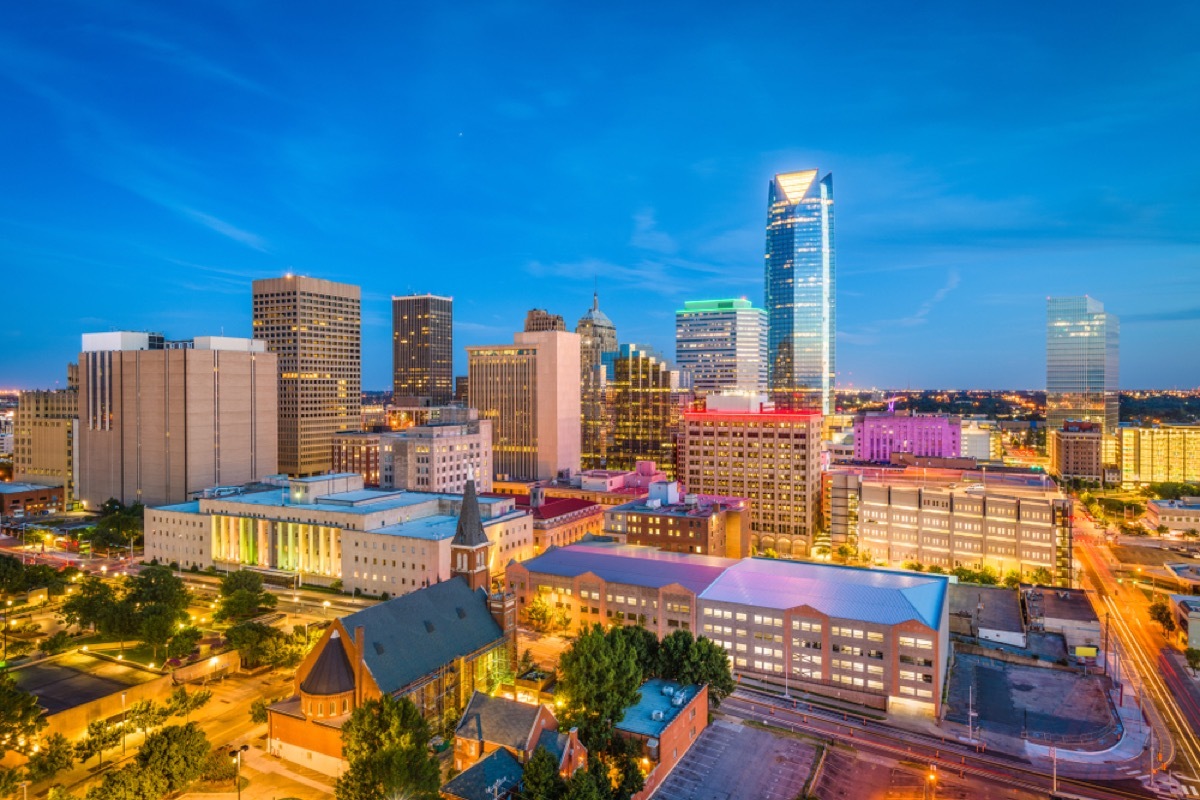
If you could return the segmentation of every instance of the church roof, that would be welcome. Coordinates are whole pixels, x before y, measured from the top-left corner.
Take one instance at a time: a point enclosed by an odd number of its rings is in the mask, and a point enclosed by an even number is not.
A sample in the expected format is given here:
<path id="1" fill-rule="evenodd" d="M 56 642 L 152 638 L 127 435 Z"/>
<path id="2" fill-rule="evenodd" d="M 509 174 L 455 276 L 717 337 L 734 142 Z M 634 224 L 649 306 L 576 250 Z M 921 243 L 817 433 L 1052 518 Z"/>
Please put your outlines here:
<path id="1" fill-rule="evenodd" d="M 334 630 L 313 667 L 301 685 L 300 690 L 306 694 L 321 695 L 334 695 L 352 691 L 355 686 L 353 673 L 338 631 Z"/>
<path id="2" fill-rule="evenodd" d="M 490 544 L 482 525 L 477 495 L 474 480 L 468 480 L 465 487 L 461 512 L 459 516 L 455 535 L 451 543 L 452 546 L 476 547 Z"/>

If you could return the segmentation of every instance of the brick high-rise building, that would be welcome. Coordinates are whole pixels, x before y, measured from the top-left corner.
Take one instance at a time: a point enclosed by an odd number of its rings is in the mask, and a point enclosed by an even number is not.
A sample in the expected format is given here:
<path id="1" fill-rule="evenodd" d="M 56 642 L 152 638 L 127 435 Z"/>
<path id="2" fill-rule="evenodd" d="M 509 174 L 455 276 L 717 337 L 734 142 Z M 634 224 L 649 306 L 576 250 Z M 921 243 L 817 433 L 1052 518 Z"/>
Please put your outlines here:
<path id="1" fill-rule="evenodd" d="M 294 477 L 325 473 L 331 468 L 331 442 L 334 434 L 359 429 L 361 397 L 361 289 L 357 286 L 289 274 L 281 278 L 256 280 L 253 284 L 253 337 L 266 342 L 268 351 L 278 356 L 278 469 Z"/>
<path id="2" fill-rule="evenodd" d="M 183 502 L 192 494 L 213 486 L 243 484 L 277 472 L 277 359 L 261 341 L 220 337 L 202 337 L 180 342 L 165 342 L 160 335 L 129 332 L 84 334 L 80 363 L 78 446 L 78 495 L 92 509 L 113 497 L 125 504 L 141 503 L 151 505 Z"/>
<path id="3" fill-rule="evenodd" d="M 453 298 L 425 294 L 392 298 L 393 312 L 393 404 L 403 406 L 439 406 L 450 402 L 454 394 L 453 373 Z"/>
<path id="4" fill-rule="evenodd" d="M 760 395 L 756 404 L 754 396 L 709 396 L 705 411 L 685 411 L 681 449 L 681 480 L 691 493 L 749 498 L 751 505 L 751 547 L 758 552 L 773 550 L 783 557 L 807 555 L 819 513 L 820 484 L 821 414 L 814 412 L 787 412 L 774 410 Z"/>
<path id="5" fill-rule="evenodd" d="M 554 331 L 566 331 L 565 321 L 561 315 L 552 314 L 545 310 L 536 308 L 528 311 L 526 317 L 524 329 L 527 332 Z"/>
<path id="6" fill-rule="evenodd" d="M 77 387 L 60 390 L 37 390 L 20 392 L 14 418 L 13 477 L 15 481 L 47 486 L 63 486 L 64 502 L 69 506 L 76 497 L 76 467 L 75 463 L 79 397 Z"/>

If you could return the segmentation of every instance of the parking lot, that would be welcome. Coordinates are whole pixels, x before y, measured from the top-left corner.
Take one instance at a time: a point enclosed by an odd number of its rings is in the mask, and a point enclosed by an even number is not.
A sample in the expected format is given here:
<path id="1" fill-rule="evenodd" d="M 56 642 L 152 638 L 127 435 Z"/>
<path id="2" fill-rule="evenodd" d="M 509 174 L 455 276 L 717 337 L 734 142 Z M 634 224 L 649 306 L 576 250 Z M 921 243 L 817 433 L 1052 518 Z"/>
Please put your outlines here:
<path id="1" fill-rule="evenodd" d="M 727 800 L 733 798 L 757 798 L 761 800 L 795 800 L 801 793 L 812 769 L 815 752 L 814 745 L 793 738 L 774 735 L 762 729 L 717 720 L 706 729 L 655 794 L 656 800 Z"/>

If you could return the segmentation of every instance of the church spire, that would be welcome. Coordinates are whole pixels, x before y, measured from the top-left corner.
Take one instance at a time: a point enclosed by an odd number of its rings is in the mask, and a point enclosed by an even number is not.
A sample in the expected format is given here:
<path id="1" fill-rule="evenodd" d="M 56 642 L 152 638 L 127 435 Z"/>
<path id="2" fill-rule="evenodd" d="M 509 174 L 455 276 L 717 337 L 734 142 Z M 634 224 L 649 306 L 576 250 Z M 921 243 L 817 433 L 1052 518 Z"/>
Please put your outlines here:
<path id="1" fill-rule="evenodd" d="M 452 545 L 467 547 L 475 547 L 489 543 L 483 528 L 475 486 L 473 478 L 466 482 L 461 509 Z"/>

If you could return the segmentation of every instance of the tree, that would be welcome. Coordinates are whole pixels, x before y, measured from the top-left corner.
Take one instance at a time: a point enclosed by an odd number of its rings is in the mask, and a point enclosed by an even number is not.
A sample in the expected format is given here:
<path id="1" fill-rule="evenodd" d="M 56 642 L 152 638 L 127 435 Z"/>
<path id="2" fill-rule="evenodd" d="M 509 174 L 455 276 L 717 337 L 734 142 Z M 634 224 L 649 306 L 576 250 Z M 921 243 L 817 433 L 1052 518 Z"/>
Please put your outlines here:
<path id="1" fill-rule="evenodd" d="M 104 751 L 115 746 L 120 739 L 120 735 L 116 728 L 109 725 L 105 720 L 94 720 L 88 724 L 86 735 L 75 744 L 75 755 L 81 762 L 85 762 L 93 756 L 98 756 L 98 765 L 102 767 Z"/>
<path id="2" fill-rule="evenodd" d="M 165 656 L 169 659 L 180 659 L 192 654 L 203 635 L 197 627 L 185 627 L 177 631 L 167 643 Z"/>
<path id="3" fill-rule="evenodd" d="M 157 652 L 159 648 L 165 646 L 171 638 L 176 628 L 177 614 L 168 607 L 161 604 L 152 604 L 141 609 L 140 636 L 145 643 L 151 645 L 153 661 L 158 662 Z"/>
<path id="4" fill-rule="evenodd" d="M 1200 670 L 1200 649 L 1190 647 L 1185 650 L 1184 655 L 1188 665 L 1194 676 L 1198 670 Z"/>
<path id="5" fill-rule="evenodd" d="M 182 726 L 168 726 L 148 736 L 138 752 L 137 762 L 145 771 L 161 775 L 165 781 L 167 793 L 180 791 L 200 775 L 210 748 L 208 740 L 196 723 L 188 723 Z"/>
<path id="6" fill-rule="evenodd" d="M 42 645 L 43 651 L 48 654 L 53 655 L 60 653 L 70 648 L 71 644 L 69 634 L 64 630 L 60 630 L 46 638 Z"/>
<path id="7" fill-rule="evenodd" d="M 17 769 L 11 769 L 0 767 L 0 797 L 8 797 L 16 793 L 21 780 L 21 772 Z"/>
<path id="8" fill-rule="evenodd" d="M 610 637 L 622 637 L 633 651 L 643 679 L 660 674 L 660 644 L 656 635 L 644 627 L 639 626 L 617 626 L 610 629 L 606 635 Z"/>
<path id="9" fill-rule="evenodd" d="M 249 668 L 267 665 L 274 667 L 296 665 L 302 656 L 302 650 L 293 639 L 274 627 L 257 622 L 242 622 L 229 629 L 225 634 L 229 643 L 239 654 L 244 665 Z"/>
<path id="10" fill-rule="evenodd" d="M 561 608 L 554 608 L 544 595 L 539 593 L 532 598 L 524 610 L 525 622 L 538 633 L 549 634 L 568 629 L 570 625 L 570 617 L 565 606 Z"/>
<path id="11" fill-rule="evenodd" d="M 354 710 L 342 729 L 343 755 L 350 766 L 337 781 L 334 794 L 338 800 L 370 800 L 399 793 L 414 798 L 437 798 L 440 772 L 437 760 L 428 747 L 430 732 L 428 725 L 415 705 L 406 698 L 397 699 L 386 694 L 376 700 L 370 700 Z"/>
<path id="12" fill-rule="evenodd" d="M 171 715 L 170 710 L 164 706 L 149 700 L 140 700 L 130 705 L 126 712 L 126 722 L 139 731 L 145 733 L 163 725 Z"/>
<path id="13" fill-rule="evenodd" d="M 77 625 L 81 628 L 89 627 L 99 631 L 111 617 L 113 607 L 117 605 L 118 598 L 114 587 L 97 576 L 89 576 L 81 581 L 76 592 L 72 593 L 62 605 L 61 613 L 64 623 L 68 625 Z"/>
<path id="14" fill-rule="evenodd" d="M 1002 583 L 1007 588 L 1015 588 L 1021 583 L 1021 576 L 1019 572 L 1015 570 L 1009 570 L 1004 576 Z"/>
<path id="15" fill-rule="evenodd" d="M 580 738 L 589 750 L 601 750 L 613 735 L 612 726 L 623 718 L 624 710 L 638 701 L 640 697 L 638 690 L 642 678 L 635 654 L 624 637 L 607 638 L 602 627 L 596 624 L 581 632 L 569 648 L 561 655 L 559 663 L 559 685 L 564 702 L 562 717 L 567 727 L 578 726 Z"/>
<path id="16" fill-rule="evenodd" d="M 1041 586 L 1048 586 L 1053 584 L 1053 575 L 1050 570 L 1045 567 L 1037 567 L 1030 575 L 1030 580 L 1033 584 Z"/>
<path id="17" fill-rule="evenodd" d="M 54 733 L 47 738 L 38 751 L 30 756 L 27 768 L 29 781 L 37 782 L 51 778 L 60 772 L 70 768 L 74 762 L 74 752 L 71 743 L 60 733 Z"/>
<path id="18" fill-rule="evenodd" d="M 707 637 L 701 636 L 693 641 L 689 657 L 679 671 L 677 680 L 684 685 L 705 684 L 709 687 L 709 701 L 712 706 L 716 707 L 735 690 L 736 685 L 732 675 L 729 657 L 725 650 Z M 688 633 L 686 630 L 676 633 Z"/>
<path id="19" fill-rule="evenodd" d="M 566 791 L 566 784 L 558 772 L 559 762 L 544 746 L 538 746 L 525 765 L 522 783 L 524 800 L 560 800 Z"/>
<path id="20" fill-rule="evenodd" d="M 168 795 L 166 779 L 162 774 L 146 769 L 136 762 L 115 771 L 106 774 L 102 783 L 88 790 L 85 796 L 85 800 L 151 800 L 157 800 Z"/>
<path id="21" fill-rule="evenodd" d="M 1155 529 L 1155 533 L 1159 536 L 1165 536 L 1170 533 L 1170 528 L 1164 524 L 1159 524 Z"/>
<path id="22" fill-rule="evenodd" d="M 587 770 L 580 770 L 566 782 L 566 789 L 562 800 L 604 800 L 607 792 L 603 793 L 594 776 Z"/>
<path id="23" fill-rule="evenodd" d="M 0 758 L 6 750 L 24 751 L 27 745 L 34 741 L 39 731 L 47 725 L 35 696 L 19 688 L 12 676 L 6 673 L 0 673 Z"/>
<path id="24" fill-rule="evenodd" d="M 258 724 L 265 724 L 268 719 L 268 713 L 267 709 L 268 705 L 265 699 L 259 698 L 252 702 L 250 709 L 250 716 L 253 723 Z"/>
<path id="25" fill-rule="evenodd" d="M 1193 544 L 1198 537 L 1200 537 L 1200 532 L 1195 528 L 1190 528 L 1183 531 L 1181 535 L 1189 544 Z"/>
<path id="26" fill-rule="evenodd" d="M 221 621 L 228 620 L 244 619 L 255 616 L 261 608 L 274 608 L 277 604 L 277 598 L 264 590 L 262 576 L 255 572 L 246 570 L 229 573 L 222 578 L 219 590 L 220 599 L 214 619 Z"/>
<path id="27" fill-rule="evenodd" d="M 128 578 L 126 583 L 128 599 L 142 609 L 154 606 L 161 606 L 175 615 L 177 619 L 184 619 L 192 597 L 181 579 L 165 566 L 142 567 L 136 576 Z"/>
<path id="28" fill-rule="evenodd" d="M 1152 621 L 1159 623 L 1163 630 L 1164 634 L 1166 634 L 1174 631 L 1175 625 L 1172 612 L 1169 605 L 1165 599 L 1158 597 L 1151 604 L 1149 608 L 1149 615 Z"/>
<path id="29" fill-rule="evenodd" d="M 184 686 L 179 686 L 170 696 L 167 703 L 167 709 L 172 716 L 182 716 L 186 721 L 190 720 L 190 713 L 198 710 L 208 703 L 212 697 L 212 692 L 205 689 L 198 690 L 189 694 Z"/>

